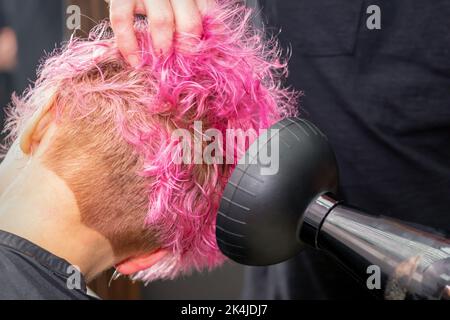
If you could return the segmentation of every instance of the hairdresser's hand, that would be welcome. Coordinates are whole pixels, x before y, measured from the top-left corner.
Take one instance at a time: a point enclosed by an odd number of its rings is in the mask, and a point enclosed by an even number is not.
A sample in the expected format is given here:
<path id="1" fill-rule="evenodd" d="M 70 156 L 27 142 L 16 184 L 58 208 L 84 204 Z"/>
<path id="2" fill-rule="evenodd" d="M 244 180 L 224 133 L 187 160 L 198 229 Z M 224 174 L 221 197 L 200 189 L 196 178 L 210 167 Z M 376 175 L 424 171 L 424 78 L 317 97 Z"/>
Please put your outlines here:
<path id="1" fill-rule="evenodd" d="M 133 26 L 135 14 L 146 15 L 149 21 L 150 32 L 155 50 L 163 54 L 167 53 L 171 48 L 173 41 L 174 32 L 183 33 L 189 33 L 200 37 L 202 34 L 202 15 L 210 6 L 214 4 L 214 0 L 106 0 L 110 5 L 110 20 L 117 39 L 119 50 L 131 65 L 135 66 L 139 63 L 138 46 Z"/>

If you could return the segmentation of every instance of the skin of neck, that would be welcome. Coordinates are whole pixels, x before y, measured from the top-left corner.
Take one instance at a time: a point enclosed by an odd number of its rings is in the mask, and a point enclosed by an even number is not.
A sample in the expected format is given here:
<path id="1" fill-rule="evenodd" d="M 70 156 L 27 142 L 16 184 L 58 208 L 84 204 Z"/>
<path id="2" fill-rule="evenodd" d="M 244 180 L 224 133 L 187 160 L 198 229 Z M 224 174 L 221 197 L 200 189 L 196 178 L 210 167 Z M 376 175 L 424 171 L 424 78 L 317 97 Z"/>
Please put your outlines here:
<path id="1" fill-rule="evenodd" d="M 111 267 L 122 259 L 115 256 L 109 241 L 99 233 L 83 225 L 75 196 L 65 181 L 43 165 L 38 157 L 20 155 L 20 150 L 17 142 L 11 148 L 4 160 L 0 165 L 0 230 L 12 233 L 26 239 L 57 256 L 66 260 L 71 264 L 78 267 L 88 282 L 95 278 L 101 272 Z"/>

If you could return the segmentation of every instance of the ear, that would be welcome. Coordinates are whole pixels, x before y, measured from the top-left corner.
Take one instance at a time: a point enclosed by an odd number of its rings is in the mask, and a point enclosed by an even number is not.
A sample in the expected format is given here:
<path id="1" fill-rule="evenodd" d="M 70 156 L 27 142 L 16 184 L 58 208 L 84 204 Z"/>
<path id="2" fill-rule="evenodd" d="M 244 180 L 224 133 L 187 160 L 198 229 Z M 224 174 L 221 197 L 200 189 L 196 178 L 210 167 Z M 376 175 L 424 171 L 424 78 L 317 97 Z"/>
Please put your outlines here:
<path id="1" fill-rule="evenodd" d="M 25 128 L 20 137 L 20 147 L 23 153 L 27 155 L 31 154 L 36 147 L 38 146 L 45 134 L 48 128 L 54 119 L 54 116 L 52 112 L 52 108 L 54 104 L 56 97 L 54 94 L 46 105 L 36 111 L 26 124 Z"/>
<path id="2" fill-rule="evenodd" d="M 167 250 L 157 250 L 155 252 L 130 258 L 120 263 L 115 266 L 116 270 L 121 274 L 126 275 L 131 275 L 135 273 L 149 268 L 158 262 L 170 252 Z"/>

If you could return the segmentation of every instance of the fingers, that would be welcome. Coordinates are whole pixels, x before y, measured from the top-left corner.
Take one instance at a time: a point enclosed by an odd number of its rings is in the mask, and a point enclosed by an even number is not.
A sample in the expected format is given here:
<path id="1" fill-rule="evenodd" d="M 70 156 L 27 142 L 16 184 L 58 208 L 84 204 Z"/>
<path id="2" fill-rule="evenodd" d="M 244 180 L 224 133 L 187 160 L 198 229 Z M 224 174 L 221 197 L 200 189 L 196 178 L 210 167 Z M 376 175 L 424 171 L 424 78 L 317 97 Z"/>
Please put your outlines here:
<path id="1" fill-rule="evenodd" d="M 140 61 L 138 53 L 138 43 L 134 31 L 134 16 L 136 5 L 135 0 L 110 0 L 110 15 L 111 25 L 116 37 L 118 48 L 124 57 L 132 66 L 136 67 Z"/>
<path id="2" fill-rule="evenodd" d="M 162 54 L 166 54 L 171 50 L 175 28 L 175 18 L 172 6 L 169 0 L 144 0 L 145 4 L 149 23 L 149 29 L 152 39 L 152 41 L 155 52 Z"/>
<path id="3" fill-rule="evenodd" d="M 203 15 L 207 13 L 215 4 L 215 0 L 196 0 L 197 5 L 201 14 Z"/>
<path id="4" fill-rule="evenodd" d="M 170 50 L 173 44 L 174 32 L 185 34 L 190 34 L 199 37 L 203 34 L 202 21 L 202 15 L 215 4 L 215 0 L 106 0 L 110 5 L 110 14 L 111 24 L 117 39 L 118 48 L 127 61 L 133 66 L 137 66 L 140 60 L 138 52 L 139 49 L 138 44 L 134 31 L 134 14 L 146 14 L 149 22 L 149 30 L 155 52 L 162 54 L 167 54 Z"/>
<path id="5" fill-rule="evenodd" d="M 187 34 L 194 35 L 198 37 L 202 35 L 203 31 L 202 24 L 202 19 L 200 11 L 197 4 L 196 0 L 171 0 L 173 10 L 175 17 L 176 31 L 180 34 Z"/>

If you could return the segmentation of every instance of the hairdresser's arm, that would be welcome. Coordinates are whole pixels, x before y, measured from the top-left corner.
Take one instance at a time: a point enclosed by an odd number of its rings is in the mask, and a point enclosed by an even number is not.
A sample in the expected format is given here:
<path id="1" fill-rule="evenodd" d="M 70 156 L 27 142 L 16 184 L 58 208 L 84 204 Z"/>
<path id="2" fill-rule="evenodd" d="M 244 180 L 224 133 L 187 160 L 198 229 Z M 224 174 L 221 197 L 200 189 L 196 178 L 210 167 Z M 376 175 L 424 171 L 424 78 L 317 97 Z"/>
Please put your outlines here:
<path id="1" fill-rule="evenodd" d="M 15 67 L 16 63 L 18 47 L 17 42 L 16 35 L 14 31 L 8 27 L 0 28 L 0 72 L 11 71 Z"/>
<path id="2" fill-rule="evenodd" d="M 214 0 L 106 0 L 110 5 L 110 18 L 112 26 L 117 38 L 119 49 L 124 56 L 131 65 L 135 66 L 139 63 L 138 46 L 136 38 L 133 31 L 134 15 L 139 14 L 146 15 L 149 21 L 150 32 L 155 50 L 163 54 L 168 52 L 172 46 L 174 32 L 195 34 L 200 37 L 202 33 L 202 15 L 214 2 Z"/>

